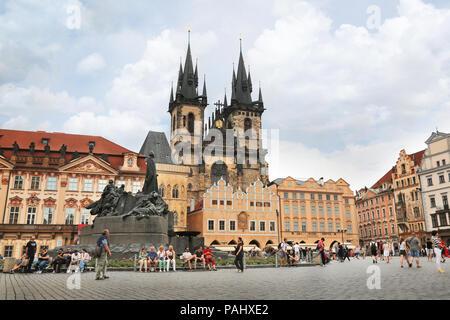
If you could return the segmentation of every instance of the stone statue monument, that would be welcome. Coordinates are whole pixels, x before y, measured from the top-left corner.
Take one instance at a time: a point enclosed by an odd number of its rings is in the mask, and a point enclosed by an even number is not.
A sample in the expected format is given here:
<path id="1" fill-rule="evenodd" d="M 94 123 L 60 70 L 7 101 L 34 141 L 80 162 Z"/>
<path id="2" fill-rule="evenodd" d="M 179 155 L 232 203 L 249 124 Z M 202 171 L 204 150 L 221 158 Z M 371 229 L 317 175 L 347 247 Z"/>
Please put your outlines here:
<path id="1" fill-rule="evenodd" d="M 154 154 L 151 150 L 147 158 L 147 164 L 146 177 L 144 185 L 142 192 L 145 194 L 149 194 L 152 192 L 157 192 L 158 190 L 156 167 L 153 158 L 154 160 Z"/>

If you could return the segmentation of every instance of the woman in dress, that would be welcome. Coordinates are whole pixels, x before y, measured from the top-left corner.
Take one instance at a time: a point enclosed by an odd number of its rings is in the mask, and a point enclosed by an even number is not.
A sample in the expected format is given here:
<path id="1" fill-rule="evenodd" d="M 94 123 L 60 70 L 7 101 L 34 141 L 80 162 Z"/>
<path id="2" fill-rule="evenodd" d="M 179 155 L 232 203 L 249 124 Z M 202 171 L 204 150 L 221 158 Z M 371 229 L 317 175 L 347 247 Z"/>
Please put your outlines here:
<path id="1" fill-rule="evenodd" d="M 389 243 L 385 242 L 383 246 L 383 251 L 386 262 L 387 263 L 389 263 L 390 259 L 390 247 Z"/>

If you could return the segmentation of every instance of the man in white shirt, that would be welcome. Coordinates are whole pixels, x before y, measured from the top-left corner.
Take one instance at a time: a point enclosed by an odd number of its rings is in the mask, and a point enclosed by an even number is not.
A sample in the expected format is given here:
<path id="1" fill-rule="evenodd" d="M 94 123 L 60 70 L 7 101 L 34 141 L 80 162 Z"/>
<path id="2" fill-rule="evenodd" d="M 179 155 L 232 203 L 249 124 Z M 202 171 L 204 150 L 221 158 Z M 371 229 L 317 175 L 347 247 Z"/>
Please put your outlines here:
<path id="1" fill-rule="evenodd" d="M 293 246 L 294 251 L 295 253 L 295 257 L 301 258 L 300 257 L 300 251 L 299 247 L 300 249 L 298 242 L 296 242 Z"/>
<path id="2" fill-rule="evenodd" d="M 188 263 L 189 270 L 191 271 L 192 270 L 191 265 L 191 260 L 196 258 L 190 253 L 189 248 L 186 248 L 185 251 L 181 257 L 182 259 L 183 260 Z"/>
<path id="3" fill-rule="evenodd" d="M 69 267 L 67 271 L 67 273 L 71 273 L 72 267 L 73 264 L 76 267 L 75 272 L 78 272 L 79 270 L 79 264 L 81 259 L 81 255 L 78 250 L 75 250 L 71 257 L 71 261 Z"/>

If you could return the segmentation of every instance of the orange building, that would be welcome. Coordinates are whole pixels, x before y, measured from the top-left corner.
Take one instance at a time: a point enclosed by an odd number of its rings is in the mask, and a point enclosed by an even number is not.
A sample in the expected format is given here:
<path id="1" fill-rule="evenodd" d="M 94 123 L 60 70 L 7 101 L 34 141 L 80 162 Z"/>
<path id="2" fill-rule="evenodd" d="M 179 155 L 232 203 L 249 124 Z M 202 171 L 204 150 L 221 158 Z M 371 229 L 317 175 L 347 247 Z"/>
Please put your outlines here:
<path id="1" fill-rule="evenodd" d="M 263 249 L 266 245 L 275 244 L 280 241 L 278 232 L 277 211 L 279 202 L 278 197 L 270 188 L 264 186 L 262 182 L 258 180 L 249 186 L 244 193 L 239 187 L 236 191 L 221 178 L 218 182 L 213 184 L 203 195 L 203 201 L 196 206 L 188 215 L 188 229 L 191 231 L 201 231 L 200 236 L 205 238 L 205 244 L 216 246 L 225 245 L 235 245 L 239 236 L 243 238 L 245 245 L 251 244 Z"/>
<path id="2" fill-rule="evenodd" d="M 363 188 L 358 191 L 355 198 L 358 216 L 359 228 L 361 242 L 361 246 L 366 247 L 373 240 L 378 241 L 382 240 L 391 243 L 394 249 L 398 249 L 399 244 L 399 240 L 395 208 L 394 190 L 392 183 L 392 177 L 393 169 L 391 169 L 379 180 L 370 188 Z"/>

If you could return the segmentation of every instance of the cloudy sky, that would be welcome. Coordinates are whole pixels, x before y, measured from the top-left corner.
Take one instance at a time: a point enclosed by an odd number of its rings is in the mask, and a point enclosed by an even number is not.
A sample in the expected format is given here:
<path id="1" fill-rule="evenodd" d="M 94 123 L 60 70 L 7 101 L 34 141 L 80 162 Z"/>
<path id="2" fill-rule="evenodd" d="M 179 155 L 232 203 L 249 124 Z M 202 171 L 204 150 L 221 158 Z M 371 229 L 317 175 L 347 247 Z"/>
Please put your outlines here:
<path id="1" fill-rule="evenodd" d="M 270 179 L 290 175 L 297 178 L 346 179 L 354 189 L 371 185 L 393 165 L 401 148 L 411 154 L 426 147 L 424 142 L 435 128 L 450 133 L 450 2 L 446 0 L 246 0 L 216 1 L 199 0 L 159 1 L 137 0 L 124 2 L 113 0 L 2 0 L 0 4 L 0 128 L 51 131 L 101 135 L 135 151 L 139 150 L 148 130 L 168 132 L 170 119 L 167 110 L 171 82 L 176 81 L 180 56 L 184 59 L 187 42 L 187 28 L 191 29 L 192 54 L 198 61 L 200 75 L 206 74 L 209 103 L 222 99 L 225 88 L 229 97 L 233 62 L 238 63 L 239 37 L 243 37 L 244 62 L 250 67 L 255 88 L 260 81 L 266 109 L 262 120 L 265 129 L 279 129 L 279 157 L 271 158 Z"/>

